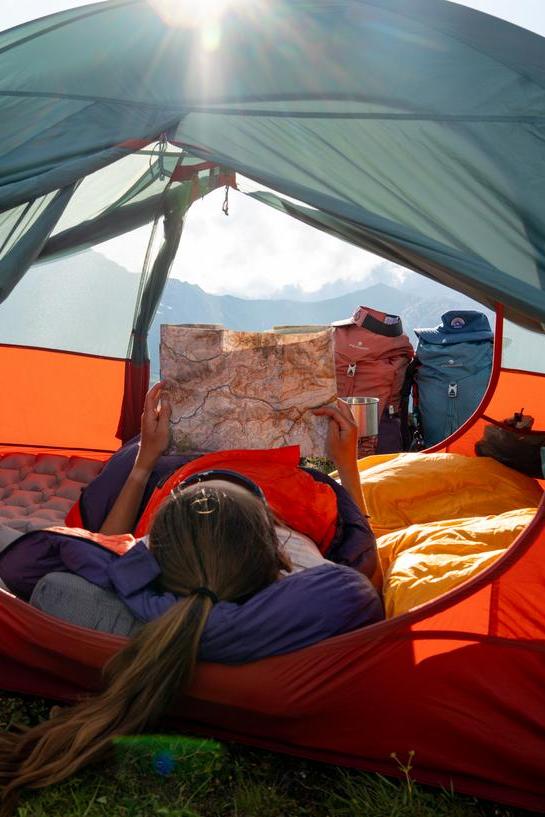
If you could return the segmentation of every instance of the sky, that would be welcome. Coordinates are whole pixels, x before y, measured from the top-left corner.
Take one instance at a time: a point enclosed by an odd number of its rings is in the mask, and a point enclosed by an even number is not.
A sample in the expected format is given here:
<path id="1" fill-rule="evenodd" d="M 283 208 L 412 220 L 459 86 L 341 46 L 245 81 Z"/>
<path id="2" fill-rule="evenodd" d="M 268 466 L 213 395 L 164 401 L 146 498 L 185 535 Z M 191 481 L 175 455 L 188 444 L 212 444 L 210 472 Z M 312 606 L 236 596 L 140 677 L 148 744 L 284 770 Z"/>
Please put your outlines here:
<path id="1" fill-rule="evenodd" d="M 363 289 L 381 260 L 369 253 L 321 233 L 234 191 L 230 192 L 229 217 L 222 213 L 223 191 L 217 191 L 193 205 L 187 217 L 179 251 L 171 274 L 175 277 L 199 285 L 208 292 L 254 298 L 276 296 L 286 290 L 291 295 L 294 287 L 305 293 L 312 293 L 333 280 L 343 280 L 347 289 Z M 545 36 L 545 0 L 460 0 L 460 4 L 497 16 Z M 0 0 L 0 30 L 64 9 L 88 4 L 88 0 Z M 97 246 L 98 251 L 132 271 L 140 271 L 148 242 L 150 227 L 145 227 L 124 236 Z M 401 279 L 406 273 L 399 268 L 397 273 Z"/>

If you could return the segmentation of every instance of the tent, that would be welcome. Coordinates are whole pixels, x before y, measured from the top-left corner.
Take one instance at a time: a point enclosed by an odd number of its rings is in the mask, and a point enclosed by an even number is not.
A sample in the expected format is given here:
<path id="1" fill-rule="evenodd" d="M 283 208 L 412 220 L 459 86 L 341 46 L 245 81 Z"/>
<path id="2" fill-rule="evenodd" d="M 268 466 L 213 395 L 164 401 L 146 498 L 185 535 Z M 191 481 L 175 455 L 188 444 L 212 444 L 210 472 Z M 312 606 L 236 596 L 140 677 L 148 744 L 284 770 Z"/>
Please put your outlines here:
<path id="1" fill-rule="evenodd" d="M 146 334 L 181 236 L 184 213 L 197 196 L 234 181 L 238 172 L 263 187 L 254 197 L 314 226 L 453 287 L 497 309 L 494 371 L 479 410 L 440 450 L 471 454 L 483 427 L 482 413 L 501 419 L 522 406 L 545 428 L 544 193 L 545 45 L 541 37 L 443 0 L 282 0 L 232 4 L 221 19 L 195 27 L 188 18 L 173 26 L 160 12 L 160 0 L 109 0 L 41 19 L 0 33 L 0 365 L 6 387 L 0 406 L 0 454 L 50 452 L 101 461 L 134 433 L 148 373 Z M 545 504 L 541 505 L 533 522 L 494 567 L 437 600 L 400 617 L 293 653 L 240 667 L 200 665 L 194 686 L 173 713 L 180 728 L 391 775 L 399 771 L 392 752 L 403 762 L 413 750 L 415 779 L 538 811 L 545 805 Z M 121 639 L 70 627 L 0 592 L 0 681 L 2 688 L 68 699 L 96 686 L 101 665 L 122 643 Z M 58 292 L 44 262 L 150 222 L 156 228 L 162 219 L 166 231 L 157 252 L 151 242 L 137 291 L 125 291 L 117 280 L 83 291 Z M 32 300 L 34 275 L 47 277 L 57 306 L 41 327 L 24 321 L 24 305 Z M 113 297 L 130 303 L 124 334 L 108 320 L 108 305 Z M 21 316 L 18 336 L 2 343 L 1 325 L 13 302 Z M 81 346 L 81 329 L 94 320 L 101 327 Z"/>

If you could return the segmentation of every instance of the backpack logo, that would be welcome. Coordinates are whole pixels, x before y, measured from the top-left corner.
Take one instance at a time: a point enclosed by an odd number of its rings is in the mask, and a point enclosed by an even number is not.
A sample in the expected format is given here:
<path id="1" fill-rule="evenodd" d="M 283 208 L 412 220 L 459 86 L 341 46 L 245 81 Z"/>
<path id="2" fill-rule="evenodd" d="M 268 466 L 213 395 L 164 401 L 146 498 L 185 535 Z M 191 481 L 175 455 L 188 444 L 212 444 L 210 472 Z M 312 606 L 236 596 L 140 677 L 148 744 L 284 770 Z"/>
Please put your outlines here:
<path id="1" fill-rule="evenodd" d="M 457 383 L 449 383 L 448 386 L 448 397 L 451 398 L 456 398 L 457 396 L 458 387 Z"/>
<path id="2" fill-rule="evenodd" d="M 450 322 L 450 326 L 454 329 L 460 329 L 464 327 L 465 325 L 465 321 L 462 317 L 458 316 L 453 318 Z"/>

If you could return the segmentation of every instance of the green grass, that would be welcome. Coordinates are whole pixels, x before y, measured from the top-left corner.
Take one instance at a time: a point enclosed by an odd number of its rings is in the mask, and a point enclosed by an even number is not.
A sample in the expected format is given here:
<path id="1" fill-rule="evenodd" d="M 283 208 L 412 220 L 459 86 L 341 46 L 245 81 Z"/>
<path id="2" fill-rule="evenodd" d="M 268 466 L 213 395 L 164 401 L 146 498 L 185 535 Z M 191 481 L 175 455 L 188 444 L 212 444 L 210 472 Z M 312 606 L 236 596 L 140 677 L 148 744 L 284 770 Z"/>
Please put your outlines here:
<path id="1" fill-rule="evenodd" d="M 201 739 L 178 739 L 172 736 L 151 736 L 118 741 L 114 761 L 84 771 L 62 784 L 45 790 L 24 794 L 18 806 L 17 817 L 522 817 L 525 812 L 417 785 L 413 782 L 410 769 L 406 769 L 405 779 L 400 782 L 373 775 Z M 0 729 L 13 722 L 32 724 L 48 716 L 50 704 L 42 700 L 6 695 L 0 699 Z M 417 766 L 417 758 L 412 759 L 413 766 Z"/>

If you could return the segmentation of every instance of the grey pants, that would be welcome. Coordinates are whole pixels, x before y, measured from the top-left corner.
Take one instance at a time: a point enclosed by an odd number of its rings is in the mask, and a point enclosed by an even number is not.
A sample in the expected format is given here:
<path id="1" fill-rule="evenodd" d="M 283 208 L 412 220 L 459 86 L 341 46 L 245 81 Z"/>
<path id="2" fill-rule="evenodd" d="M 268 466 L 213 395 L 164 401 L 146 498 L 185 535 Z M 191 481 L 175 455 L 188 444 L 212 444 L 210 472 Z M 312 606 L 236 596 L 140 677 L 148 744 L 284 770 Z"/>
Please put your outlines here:
<path id="1" fill-rule="evenodd" d="M 42 611 L 76 625 L 108 633 L 129 636 L 134 635 L 142 625 L 115 594 L 99 587 L 78 576 L 63 572 L 49 573 L 37 583 L 30 599 L 30 604 Z"/>

